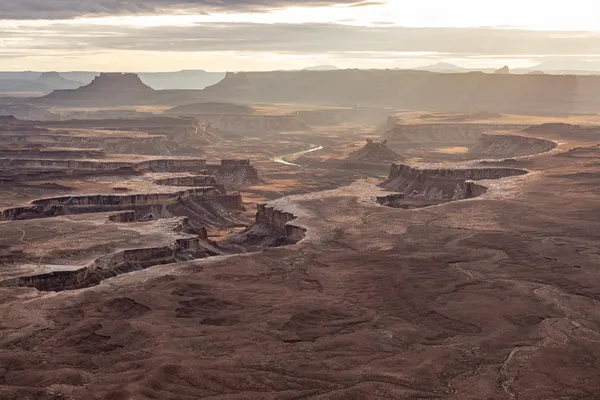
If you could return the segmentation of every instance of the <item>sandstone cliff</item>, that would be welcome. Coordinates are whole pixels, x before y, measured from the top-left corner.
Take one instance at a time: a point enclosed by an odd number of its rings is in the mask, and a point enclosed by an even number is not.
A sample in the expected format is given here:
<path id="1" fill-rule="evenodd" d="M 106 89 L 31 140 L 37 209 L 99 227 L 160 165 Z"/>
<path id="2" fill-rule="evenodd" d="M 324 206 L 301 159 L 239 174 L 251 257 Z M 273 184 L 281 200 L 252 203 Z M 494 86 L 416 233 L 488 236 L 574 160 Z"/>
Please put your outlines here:
<path id="1" fill-rule="evenodd" d="M 220 165 L 208 164 L 206 168 L 209 174 L 215 176 L 219 182 L 223 184 L 227 190 L 236 190 L 252 184 L 258 183 L 260 181 L 257 170 L 251 165 L 250 160 L 222 160 Z"/>
<path id="2" fill-rule="evenodd" d="M 468 168 L 446 169 L 423 169 L 400 164 L 392 164 L 388 179 L 380 185 L 384 189 L 403 193 L 406 200 L 419 200 L 423 206 L 476 197 L 487 192 L 486 187 L 471 181 L 495 179 L 528 174 L 525 170 L 506 168 Z M 397 202 L 402 199 L 393 199 Z"/>
<path id="3" fill-rule="evenodd" d="M 79 289 L 94 286 L 106 279 L 122 274 L 140 270 L 154 266 L 174 263 L 212 256 L 218 254 L 196 237 L 189 236 L 176 239 L 173 243 L 160 247 L 129 249 L 102 257 L 83 267 L 55 271 L 38 275 L 18 277 L 0 281 L 0 287 L 31 287 L 43 291 L 59 291 Z"/>

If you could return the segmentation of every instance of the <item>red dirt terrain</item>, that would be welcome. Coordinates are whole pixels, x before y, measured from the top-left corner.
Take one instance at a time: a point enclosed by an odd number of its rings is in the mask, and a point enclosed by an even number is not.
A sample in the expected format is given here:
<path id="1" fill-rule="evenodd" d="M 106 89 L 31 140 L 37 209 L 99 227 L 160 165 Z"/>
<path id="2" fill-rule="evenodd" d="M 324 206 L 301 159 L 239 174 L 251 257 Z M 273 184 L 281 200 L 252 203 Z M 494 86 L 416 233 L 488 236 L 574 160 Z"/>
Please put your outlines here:
<path id="1" fill-rule="evenodd" d="M 0 288 L 0 399 L 15 399 L 331 399 L 596 399 L 600 390 L 600 297 L 599 280 L 600 168 L 597 136 L 573 143 L 562 143 L 556 151 L 509 162 L 528 173 L 505 174 L 489 160 L 477 184 L 486 188 L 478 196 L 417 209 L 392 208 L 378 205 L 377 197 L 391 195 L 374 185 L 381 182 L 359 182 L 339 189 L 278 199 L 260 208 L 254 229 L 285 236 L 304 237 L 298 244 L 251 253 L 159 266 L 109 279 L 92 288 L 57 293 L 39 292 L 31 288 Z M 453 165 L 426 169 L 426 190 L 434 190 L 437 178 L 429 175 L 459 177 L 461 184 L 472 175 L 451 172 Z M 544 133 L 546 139 L 558 139 L 550 132 Z"/>

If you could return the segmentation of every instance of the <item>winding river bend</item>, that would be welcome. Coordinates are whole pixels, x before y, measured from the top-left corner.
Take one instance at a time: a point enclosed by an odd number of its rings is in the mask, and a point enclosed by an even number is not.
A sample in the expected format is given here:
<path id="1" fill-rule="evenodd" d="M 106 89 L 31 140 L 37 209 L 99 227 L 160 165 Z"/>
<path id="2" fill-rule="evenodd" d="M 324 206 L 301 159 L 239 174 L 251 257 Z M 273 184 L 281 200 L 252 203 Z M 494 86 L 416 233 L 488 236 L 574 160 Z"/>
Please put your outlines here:
<path id="1" fill-rule="evenodd" d="M 321 146 L 320 146 L 318 147 L 291 154 L 274 157 L 272 160 L 275 162 L 290 166 L 301 166 L 299 165 L 285 160 L 288 158 L 293 158 L 302 155 L 321 150 L 325 147 Z"/>

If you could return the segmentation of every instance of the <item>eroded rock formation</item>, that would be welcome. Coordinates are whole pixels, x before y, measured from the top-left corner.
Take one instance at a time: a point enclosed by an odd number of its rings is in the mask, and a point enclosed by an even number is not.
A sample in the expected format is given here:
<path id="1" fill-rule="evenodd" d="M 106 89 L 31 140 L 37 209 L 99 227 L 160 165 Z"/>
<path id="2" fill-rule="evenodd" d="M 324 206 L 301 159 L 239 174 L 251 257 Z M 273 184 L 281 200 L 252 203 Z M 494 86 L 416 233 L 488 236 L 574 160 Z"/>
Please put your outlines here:
<path id="1" fill-rule="evenodd" d="M 366 145 L 362 148 L 353 152 L 348 156 L 348 160 L 365 161 L 370 162 L 393 161 L 398 161 L 404 158 L 386 146 L 387 145 L 387 140 L 379 141 L 375 141 L 371 139 L 367 139 Z"/>
<path id="2" fill-rule="evenodd" d="M 68 196 L 36 200 L 32 201 L 30 206 L 11 208 L 0 211 L 0 220 L 14 220 L 33 219 L 57 216 L 57 215 L 76 214 L 92 212 L 99 212 L 137 209 L 141 206 L 161 206 L 174 201 L 183 201 L 188 199 L 201 200 L 216 200 L 217 190 L 212 187 L 188 189 L 176 192 L 134 194 L 118 195 L 84 195 Z"/>
<path id="3" fill-rule="evenodd" d="M 89 84 L 76 89 L 64 90 L 56 90 L 50 94 L 37 100 L 39 103 L 50 104 L 100 106 L 122 104 L 129 104 L 137 100 L 148 101 L 154 97 L 155 91 L 150 87 L 143 83 L 137 74 L 127 73 L 102 73 Z"/>
<path id="4" fill-rule="evenodd" d="M 452 169 L 448 168 L 432 169 L 417 168 L 401 164 L 393 164 L 388 179 L 380 185 L 383 189 L 404 193 L 405 204 L 413 206 L 422 206 L 442 203 L 450 201 L 466 199 L 480 196 L 487 191 L 486 187 L 472 181 L 504 178 L 528 174 L 525 170 L 506 168 L 460 168 Z M 402 199 L 394 199 L 397 201 Z"/>
<path id="5" fill-rule="evenodd" d="M 9 170 L 15 170 L 22 175 L 24 171 L 30 171 L 34 172 L 43 171 L 55 171 L 68 172 L 69 174 L 102 173 L 113 173 L 125 170 L 131 172 L 160 172 L 164 171 L 175 172 L 199 172 L 206 169 L 206 160 L 198 159 L 154 159 L 135 162 L 126 161 L 104 160 L 100 159 L 94 160 L 74 159 L 67 160 L 59 159 L 19 158 L 0 158 L 0 169 Z"/>
<path id="6" fill-rule="evenodd" d="M 228 242 L 235 245 L 240 245 L 245 249 L 249 251 L 257 251 L 266 248 L 283 246 L 295 244 L 304 238 L 307 230 L 303 227 L 293 222 L 299 217 L 292 211 L 281 209 L 277 203 L 266 203 L 257 205 L 257 212 L 255 222 L 242 232 L 231 237 Z"/>
<path id="7" fill-rule="evenodd" d="M 42 291 L 60 291 L 77 289 L 94 286 L 108 278 L 154 266 L 161 265 L 207 257 L 216 254 L 197 237 L 185 237 L 177 239 L 172 243 L 166 246 L 125 250 L 98 259 L 83 267 L 51 272 L 38 275 L 13 278 L 0 281 L 0 286 L 7 287 L 32 287 Z"/>
<path id="8" fill-rule="evenodd" d="M 260 181 L 257 170 L 251 165 L 250 160 L 244 159 L 233 159 L 231 160 L 222 160 L 220 165 L 208 164 L 206 167 L 208 173 L 215 176 L 219 182 L 223 184 L 227 190 L 233 190 L 257 183 Z"/>

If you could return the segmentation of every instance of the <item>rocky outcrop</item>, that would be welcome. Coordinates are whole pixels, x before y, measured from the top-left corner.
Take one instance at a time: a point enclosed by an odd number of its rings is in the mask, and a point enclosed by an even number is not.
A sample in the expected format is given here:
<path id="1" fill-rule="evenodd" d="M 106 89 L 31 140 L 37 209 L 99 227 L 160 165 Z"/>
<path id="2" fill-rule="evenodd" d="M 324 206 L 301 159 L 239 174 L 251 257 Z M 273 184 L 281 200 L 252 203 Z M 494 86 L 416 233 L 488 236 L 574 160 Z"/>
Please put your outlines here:
<path id="1" fill-rule="evenodd" d="M 299 217 L 292 211 L 280 209 L 276 203 L 266 203 L 257 205 L 257 212 L 255 222 L 242 232 L 232 236 L 228 240 L 228 244 L 240 246 L 246 251 L 258 251 L 262 249 L 296 244 L 306 236 L 307 229 L 293 222 Z"/>
<path id="2" fill-rule="evenodd" d="M 154 159 L 137 162 L 102 160 L 74 160 L 27 158 L 0 158 L 0 168 L 5 169 L 54 170 L 70 171 L 71 173 L 98 172 L 118 172 L 119 170 L 128 169 L 139 172 L 198 172 L 206 169 L 206 160 L 198 159 Z"/>
<path id="3" fill-rule="evenodd" d="M 122 104 L 131 104 L 139 99 L 144 105 L 155 96 L 155 92 L 153 89 L 142 82 L 138 75 L 130 73 L 102 73 L 89 84 L 72 90 L 56 90 L 50 94 L 39 99 L 39 102 L 47 104 L 80 105 L 78 106 L 112 106 Z"/>
<path id="4" fill-rule="evenodd" d="M 528 174 L 525 170 L 506 168 L 467 168 L 445 169 L 423 169 L 400 164 L 393 164 L 388 179 L 380 185 L 383 189 L 404 193 L 404 200 L 419 200 L 428 205 L 477 197 L 487 192 L 486 187 L 471 181 L 497 179 Z"/>
<path id="5" fill-rule="evenodd" d="M 280 210 L 273 206 L 266 204 L 259 204 L 257 207 L 256 223 L 266 228 L 270 235 L 272 235 L 284 238 L 288 244 L 297 242 L 303 239 L 306 232 L 305 228 L 290 223 L 298 217 L 289 212 Z"/>
<path id="6" fill-rule="evenodd" d="M 198 197 L 215 198 L 216 194 L 216 190 L 210 186 L 203 188 L 194 188 L 176 192 L 160 193 L 151 193 L 124 195 L 91 195 L 67 196 L 43 199 L 32 201 L 32 204 L 45 206 L 58 205 L 62 205 L 71 207 L 86 206 L 110 206 L 133 205 L 161 204 L 174 199 L 180 199 L 190 197 Z"/>
<path id="7" fill-rule="evenodd" d="M 4 145 L 14 145 L 45 148 L 49 151 L 54 147 L 77 149 L 81 149 L 81 151 L 93 151 L 116 154 L 170 155 L 170 150 L 165 151 L 165 148 L 174 147 L 164 135 L 144 135 L 120 134 L 79 134 L 75 132 L 54 131 L 34 132 L 13 132 L 9 131 L 3 133 L 0 137 Z M 43 156 L 53 158 L 52 156 Z"/>
<path id="8" fill-rule="evenodd" d="M 131 223 L 137 221 L 137 217 L 135 211 L 126 211 L 122 212 L 118 212 L 109 216 L 108 219 L 109 221 L 119 223 Z"/>
<path id="9" fill-rule="evenodd" d="M 174 172 L 196 172 L 204 170 L 206 167 L 206 160 L 198 159 L 193 159 L 157 159 L 135 163 L 133 167 L 137 170 L 147 172 L 159 172 L 163 171 Z"/>
<path id="10" fill-rule="evenodd" d="M 16 147 L 4 148 L 0 148 L 0 157 L 5 158 L 36 158 L 47 159 L 52 158 L 63 159 L 68 158 L 101 158 L 106 156 L 105 151 L 100 149 L 86 149 L 58 148 L 28 147 L 14 146 Z"/>
<path id="11" fill-rule="evenodd" d="M 390 195 L 382 196 L 378 196 L 376 199 L 377 203 L 384 206 L 395 207 L 400 206 L 405 198 L 403 193 L 395 193 Z"/>
<path id="12" fill-rule="evenodd" d="M 360 149 L 353 152 L 348 156 L 348 160 L 365 161 L 372 162 L 399 161 L 403 159 L 403 157 L 387 147 L 387 140 L 380 141 L 375 141 L 371 139 L 367 139 L 366 145 Z"/>
<path id="13" fill-rule="evenodd" d="M 235 190 L 249 185 L 258 183 L 260 181 L 257 170 L 251 165 L 250 160 L 240 159 L 242 160 L 222 160 L 220 165 L 216 165 L 210 164 L 206 166 L 208 173 L 215 176 L 219 182 L 223 184 L 227 190 Z"/>
<path id="14" fill-rule="evenodd" d="M 125 91 L 130 92 L 153 93 L 154 89 L 143 83 L 137 74 L 131 73 L 102 73 L 94 78 L 91 83 L 78 89 L 77 92 L 82 93 L 121 93 Z"/>
<path id="15" fill-rule="evenodd" d="M 189 199 L 204 201 L 215 201 L 217 196 L 217 189 L 211 187 L 195 188 L 175 192 L 113 195 L 89 195 L 67 196 L 43 199 L 32 201 L 30 206 L 18 207 L 0 210 L 0 220 L 18 220 L 44 218 L 70 214 L 77 214 L 93 212 L 99 212 L 133 210 L 137 211 L 140 207 L 149 206 L 162 206 L 177 201 L 185 201 Z M 145 212 L 146 207 L 139 212 Z"/>
<path id="16" fill-rule="evenodd" d="M 209 186 L 218 186 L 219 184 L 215 176 L 209 175 L 193 175 L 195 176 L 190 176 L 174 177 L 157 180 L 153 182 L 158 185 L 171 186 L 185 186 L 189 187 L 196 186 L 204 187 Z"/>
<path id="17" fill-rule="evenodd" d="M 31 287 L 43 291 L 59 291 L 79 289 L 94 286 L 106 279 L 122 274 L 140 270 L 153 266 L 161 265 L 207 257 L 216 254 L 197 237 L 186 237 L 177 239 L 172 243 L 166 246 L 125 250 L 100 258 L 81 268 L 59 271 L 55 271 L 39 275 L 19 277 L 6 280 L 0 282 L 0 287 Z"/>
<path id="18" fill-rule="evenodd" d="M 217 194 L 216 201 L 224 207 L 228 209 L 240 210 L 244 210 L 242 194 L 238 193 L 231 193 L 229 194 Z"/>
<path id="19" fill-rule="evenodd" d="M 517 157 L 526 156 L 544 153 L 552 150 L 558 146 L 553 141 L 530 137 L 514 135 L 498 135 L 482 134 L 479 138 L 469 149 L 469 153 L 477 157 L 484 158 L 496 158 Z"/>
<path id="20" fill-rule="evenodd" d="M 0 210 L 0 221 L 5 221 L 20 220 L 31 219 L 46 218 L 58 216 L 66 214 L 63 206 L 55 205 L 45 207 L 40 205 L 38 206 L 27 206 L 17 207 Z"/>

